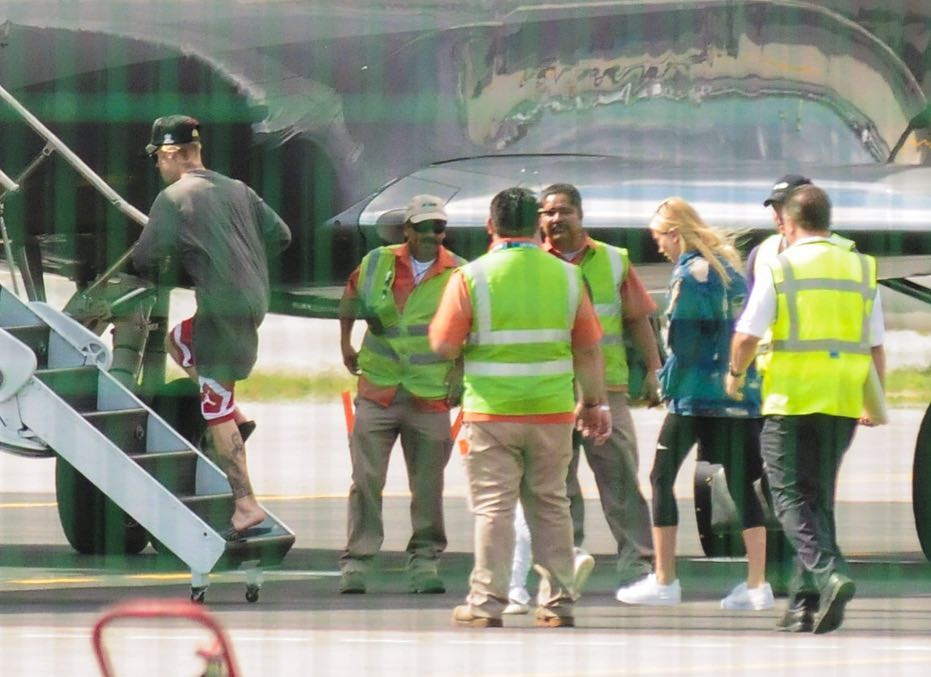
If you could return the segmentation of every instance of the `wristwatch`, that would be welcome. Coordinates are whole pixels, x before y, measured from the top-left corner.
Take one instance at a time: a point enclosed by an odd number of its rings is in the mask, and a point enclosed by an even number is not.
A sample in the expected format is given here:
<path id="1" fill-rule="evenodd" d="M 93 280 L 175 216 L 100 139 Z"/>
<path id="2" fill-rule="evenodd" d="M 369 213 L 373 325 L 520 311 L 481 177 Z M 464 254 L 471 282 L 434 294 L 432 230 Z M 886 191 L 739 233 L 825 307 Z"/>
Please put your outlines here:
<path id="1" fill-rule="evenodd" d="M 602 411 L 610 411 L 610 408 L 608 404 L 603 402 L 589 403 L 582 402 L 582 407 L 588 409 L 597 408 Z"/>
<path id="2" fill-rule="evenodd" d="M 728 370 L 729 375 L 735 378 L 740 378 L 744 376 L 745 372 L 736 372 L 734 371 L 732 366 L 729 365 Z"/>

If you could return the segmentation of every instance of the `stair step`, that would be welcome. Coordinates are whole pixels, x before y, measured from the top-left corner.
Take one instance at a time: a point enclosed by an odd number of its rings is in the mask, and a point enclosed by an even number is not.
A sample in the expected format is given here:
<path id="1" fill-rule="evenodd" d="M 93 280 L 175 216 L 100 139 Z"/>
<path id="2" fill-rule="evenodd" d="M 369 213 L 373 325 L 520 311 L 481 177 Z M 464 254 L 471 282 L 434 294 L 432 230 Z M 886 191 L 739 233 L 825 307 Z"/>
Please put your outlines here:
<path id="1" fill-rule="evenodd" d="M 295 542 L 295 536 L 276 527 L 271 533 L 242 540 L 227 543 L 224 553 L 218 562 L 218 568 L 234 568 L 243 562 L 258 560 L 260 565 L 280 563 Z"/>
<path id="2" fill-rule="evenodd" d="M 193 512 L 208 524 L 214 530 L 222 533 L 229 528 L 234 508 L 232 493 L 180 496 L 181 501 Z"/>
<path id="3" fill-rule="evenodd" d="M 189 496 L 194 494 L 198 456 L 194 450 L 181 450 L 135 454 L 131 457 L 162 485 L 169 491 L 178 496 Z"/>
<path id="4" fill-rule="evenodd" d="M 97 410 L 98 376 L 98 369 L 94 366 L 37 370 L 34 375 L 65 401 L 73 409 L 79 413 L 93 412 Z"/>
<path id="5" fill-rule="evenodd" d="M 146 427 L 148 419 L 148 412 L 144 408 L 133 409 L 106 411 L 97 411 L 82 414 L 84 418 L 127 454 L 134 454 L 146 452 Z"/>
<path id="6" fill-rule="evenodd" d="M 43 369 L 47 367 L 48 361 L 48 348 L 49 344 L 50 330 L 47 325 L 24 325 L 8 327 L 4 327 L 4 330 L 29 347 L 35 355 L 38 369 Z"/>

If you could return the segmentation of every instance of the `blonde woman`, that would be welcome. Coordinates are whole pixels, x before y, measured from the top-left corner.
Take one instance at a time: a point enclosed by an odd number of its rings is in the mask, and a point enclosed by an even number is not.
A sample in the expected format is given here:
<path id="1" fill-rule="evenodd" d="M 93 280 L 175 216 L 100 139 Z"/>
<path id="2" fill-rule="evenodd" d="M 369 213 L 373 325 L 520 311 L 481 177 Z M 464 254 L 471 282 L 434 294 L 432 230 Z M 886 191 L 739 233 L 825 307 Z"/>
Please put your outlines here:
<path id="1" fill-rule="evenodd" d="M 736 251 L 724 235 L 706 225 L 693 207 L 681 198 L 669 198 L 659 206 L 648 227 L 661 253 L 676 264 L 668 290 L 666 314 L 668 322 L 667 347 L 669 358 L 658 374 L 667 411 L 660 433 L 651 475 L 654 543 L 656 554 L 656 571 L 647 578 L 617 591 L 617 600 L 628 604 L 673 605 L 681 602 L 681 588 L 677 578 L 675 557 L 678 515 L 673 486 L 678 469 L 693 446 L 698 443 L 700 460 L 723 464 L 737 505 L 742 507 L 743 537 L 748 557 L 747 579 L 736 586 L 721 602 L 722 608 L 736 610 L 760 610 L 773 608 L 773 591 L 765 579 L 766 535 L 763 510 L 754 493 L 753 482 L 762 476 L 759 439 L 761 421 L 759 380 L 755 372 L 748 373 L 742 402 L 728 398 L 723 387 L 728 367 L 729 345 L 735 321 L 746 295 L 746 282 L 738 272 L 740 261 Z"/>

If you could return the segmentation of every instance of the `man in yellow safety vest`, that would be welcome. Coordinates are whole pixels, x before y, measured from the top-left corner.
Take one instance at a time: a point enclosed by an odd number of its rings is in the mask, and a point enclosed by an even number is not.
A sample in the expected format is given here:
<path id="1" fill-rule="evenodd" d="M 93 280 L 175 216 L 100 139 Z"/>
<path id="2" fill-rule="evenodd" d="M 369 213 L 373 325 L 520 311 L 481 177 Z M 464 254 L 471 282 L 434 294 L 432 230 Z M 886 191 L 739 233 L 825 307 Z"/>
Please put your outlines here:
<path id="1" fill-rule="evenodd" d="M 539 244 L 536 195 L 524 188 L 508 188 L 493 197 L 487 228 L 493 239 L 489 252 L 459 270 L 450 281 L 430 328 L 430 344 L 437 353 L 449 359 L 464 355 L 463 411 L 469 448 L 465 460 L 475 525 L 474 564 L 466 604 L 455 607 L 453 623 L 473 627 L 500 627 L 507 600 L 509 573 L 514 546 L 514 513 L 519 498 L 532 536 L 534 561 L 541 576 L 536 624 L 545 627 L 573 626 L 573 546 L 566 485 L 574 420 L 579 419 L 584 433 L 602 442 L 610 432 L 611 420 L 603 379 L 603 362 L 599 342 L 602 332 L 579 268 L 544 252 Z M 582 398 L 577 408 L 573 380 L 578 382 Z"/>
<path id="2" fill-rule="evenodd" d="M 350 438 L 352 473 L 348 513 L 348 542 L 340 560 L 340 593 L 366 593 L 366 574 L 383 541 L 382 498 L 390 452 L 399 436 L 410 480 L 412 533 L 407 548 L 411 592 L 420 593 L 443 593 L 446 589 L 437 569 L 438 557 L 447 545 L 442 508 L 444 472 L 451 450 L 449 407 L 458 403 L 462 375 L 453 359 L 441 358 L 431 351 L 426 331 L 453 270 L 465 262 L 443 246 L 447 219 L 442 198 L 420 194 L 411 199 L 404 215 L 405 244 L 377 248 L 365 256 L 350 278 L 340 306 L 341 348 L 344 364 L 351 373 L 359 375 L 355 422 Z M 365 319 L 369 325 L 359 352 L 352 347 L 352 329 L 356 319 Z"/>
<path id="3" fill-rule="evenodd" d="M 877 288 L 875 259 L 830 242 L 830 202 L 825 192 L 814 185 L 801 185 L 789 194 L 782 208 L 783 232 L 788 246 L 756 281 L 745 309 L 735 328 L 726 387 L 729 396 L 739 396 L 745 371 L 754 358 L 760 337 L 772 329 L 772 353 L 763 376 L 762 409 L 765 421 L 761 437 L 761 449 L 777 514 L 785 533 L 795 549 L 799 566 L 811 577 L 818 594 L 805 593 L 792 581 L 789 608 L 777 627 L 783 631 L 827 633 L 841 626 L 845 606 L 855 593 L 855 583 L 844 573 L 845 564 L 837 543 L 833 507 L 837 472 L 858 424 L 874 424 L 863 412 L 863 389 L 872 365 L 883 378 L 885 361 L 882 310 Z"/>

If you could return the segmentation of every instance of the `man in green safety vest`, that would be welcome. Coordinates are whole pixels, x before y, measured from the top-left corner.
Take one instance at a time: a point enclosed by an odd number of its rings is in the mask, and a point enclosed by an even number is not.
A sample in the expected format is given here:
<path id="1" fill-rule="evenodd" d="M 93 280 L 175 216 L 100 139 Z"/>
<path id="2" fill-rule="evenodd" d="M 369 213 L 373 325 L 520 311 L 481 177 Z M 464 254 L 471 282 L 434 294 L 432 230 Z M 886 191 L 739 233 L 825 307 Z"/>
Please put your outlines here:
<path id="1" fill-rule="evenodd" d="M 605 393 L 600 339 L 602 332 L 579 268 L 544 252 L 540 246 L 536 197 L 530 190 L 514 187 L 495 195 L 486 227 L 493 238 L 489 252 L 461 269 L 451 279 L 430 328 L 430 345 L 448 360 L 464 355 L 463 411 L 469 448 L 465 460 L 475 525 L 474 562 L 466 604 L 454 608 L 453 623 L 471 627 L 500 627 L 508 598 L 508 582 L 514 546 L 514 518 L 517 501 L 521 502 L 531 534 L 534 558 L 540 577 L 536 625 L 546 627 L 574 626 L 573 544 L 566 486 L 574 421 L 579 420 L 583 433 L 601 442 L 610 434 L 611 416 Z M 582 397 L 577 405 L 573 381 L 577 382 Z"/>
<path id="2" fill-rule="evenodd" d="M 438 572 L 438 558 L 447 545 L 442 506 L 444 471 L 451 453 L 449 409 L 457 403 L 461 392 L 461 371 L 453 359 L 439 357 L 430 350 L 427 329 L 453 270 L 466 262 L 443 246 L 447 219 L 442 198 L 421 194 L 411 199 L 404 214 L 405 244 L 377 248 L 366 255 L 349 280 L 340 305 L 341 351 L 346 368 L 359 376 L 355 419 L 349 442 L 353 470 L 348 509 L 348 542 L 340 560 L 340 593 L 366 593 L 366 573 L 383 542 L 382 495 L 391 451 L 399 436 L 409 477 L 413 533 L 407 546 L 410 589 L 416 593 L 445 593 L 445 586 Z M 356 319 L 365 319 L 369 325 L 358 353 L 352 346 L 352 329 Z"/>
<path id="3" fill-rule="evenodd" d="M 803 580 L 791 580 L 789 607 L 777 628 L 783 631 L 825 633 L 837 629 L 843 622 L 844 608 L 855 593 L 855 583 L 845 574 L 846 566 L 835 538 L 834 493 L 838 469 L 858 424 L 874 424 L 864 413 L 863 391 L 870 369 L 875 367 L 881 382 L 885 367 L 883 317 L 877 288 L 875 259 L 830 242 L 831 204 L 825 192 L 814 185 L 803 185 L 790 192 L 782 208 L 783 232 L 788 246 L 756 281 L 733 337 L 726 389 L 732 398 L 740 395 L 745 371 L 756 354 L 758 341 L 770 329 L 772 333 L 772 352 L 763 376 L 762 409 L 765 421 L 761 437 L 761 449 L 776 511 L 785 533 L 795 549 L 798 564 L 812 583 L 813 595 Z"/>
<path id="4" fill-rule="evenodd" d="M 605 366 L 605 380 L 614 429 L 605 444 L 596 446 L 590 439 L 582 442 L 597 485 L 602 508 L 610 530 L 617 544 L 616 584 L 622 587 L 652 573 L 653 548 L 649 508 L 638 486 L 638 454 L 635 430 L 629 407 L 628 388 L 629 371 L 624 336 L 630 335 L 646 366 L 641 394 L 650 406 L 659 404 L 657 371 L 661 366 L 655 336 L 648 317 L 657 309 L 629 261 L 627 250 L 590 238 L 583 226 L 582 196 L 572 184 L 559 183 L 547 187 L 541 192 L 540 223 L 545 236 L 544 249 L 580 267 L 591 292 L 595 308 L 604 332 L 601 343 Z M 583 538 L 584 504 L 576 473 L 580 453 L 575 446 L 567 482 L 576 546 L 581 547 Z"/>

